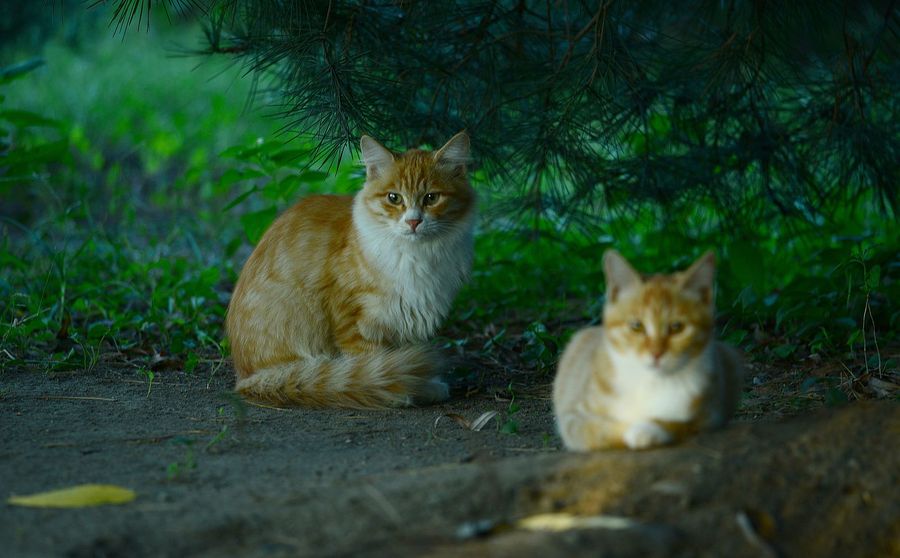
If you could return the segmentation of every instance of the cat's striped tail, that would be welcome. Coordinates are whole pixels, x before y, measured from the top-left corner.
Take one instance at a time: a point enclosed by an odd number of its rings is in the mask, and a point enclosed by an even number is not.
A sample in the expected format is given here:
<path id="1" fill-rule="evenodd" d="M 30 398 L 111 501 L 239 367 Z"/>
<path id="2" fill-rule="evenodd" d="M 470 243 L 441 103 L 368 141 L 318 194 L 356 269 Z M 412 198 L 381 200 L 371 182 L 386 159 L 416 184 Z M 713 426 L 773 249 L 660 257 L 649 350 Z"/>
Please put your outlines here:
<path id="1" fill-rule="evenodd" d="M 235 390 L 249 399 L 283 405 L 298 405 L 314 407 L 337 407 L 371 409 L 434 403 L 448 398 L 448 387 L 434 376 L 437 362 L 433 352 L 423 346 L 411 346 L 367 353 L 334 357 L 324 356 L 300 359 L 257 370 L 249 376 L 238 380 Z"/>

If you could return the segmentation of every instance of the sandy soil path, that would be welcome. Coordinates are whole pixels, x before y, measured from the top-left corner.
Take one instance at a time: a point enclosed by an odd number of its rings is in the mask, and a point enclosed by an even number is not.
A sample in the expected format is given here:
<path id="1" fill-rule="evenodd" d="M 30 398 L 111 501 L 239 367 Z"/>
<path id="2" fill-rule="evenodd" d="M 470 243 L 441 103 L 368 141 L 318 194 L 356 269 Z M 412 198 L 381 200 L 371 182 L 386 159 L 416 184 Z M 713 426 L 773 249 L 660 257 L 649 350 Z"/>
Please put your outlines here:
<path id="1" fill-rule="evenodd" d="M 456 397 L 443 406 L 380 412 L 282 410 L 244 405 L 232 397 L 227 372 L 211 378 L 174 373 L 158 373 L 151 387 L 132 371 L 105 370 L 54 378 L 32 372 L 6 372 L 0 379 L 0 495 L 23 494 L 87 482 L 115 483 L 138 491 L 134 503 L 77 510 L 45 510 L 0 506 L 0 534 L 4 556 L 598 556 L 900 556 L 900 406 L 893 402 L 859 403 L 778 423 L 742 423 L 676 447 L 644 452 L 611 452 L 577 456 L 559 450 L 546 397 L 518 397 L 522 409 L 508 417 L 509 403 L 488 392 Z M 574 514 L 589 525 L 555 531 L 535 530 L 526 518 L 545 513 Z M 483 430 L 473 432 L 459 423 L 491 410 L 499 413 Z M 511 436 L 497 428 L 511 417 L 519 431 Z"/>

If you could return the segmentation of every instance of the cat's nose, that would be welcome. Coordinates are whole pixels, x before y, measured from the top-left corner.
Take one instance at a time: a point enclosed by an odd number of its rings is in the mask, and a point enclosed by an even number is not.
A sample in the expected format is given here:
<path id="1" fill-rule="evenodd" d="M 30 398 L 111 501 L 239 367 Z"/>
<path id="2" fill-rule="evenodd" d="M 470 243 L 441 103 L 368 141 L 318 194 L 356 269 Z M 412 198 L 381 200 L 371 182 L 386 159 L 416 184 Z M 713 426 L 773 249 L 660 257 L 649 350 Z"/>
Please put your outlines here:
<path id="1" fill-rule="evenodd" d="M 409 225 L 413 232 L 415 232 L 417 227 L 423 221 L 420 219 L 407 219 L 406 222 Z"/>

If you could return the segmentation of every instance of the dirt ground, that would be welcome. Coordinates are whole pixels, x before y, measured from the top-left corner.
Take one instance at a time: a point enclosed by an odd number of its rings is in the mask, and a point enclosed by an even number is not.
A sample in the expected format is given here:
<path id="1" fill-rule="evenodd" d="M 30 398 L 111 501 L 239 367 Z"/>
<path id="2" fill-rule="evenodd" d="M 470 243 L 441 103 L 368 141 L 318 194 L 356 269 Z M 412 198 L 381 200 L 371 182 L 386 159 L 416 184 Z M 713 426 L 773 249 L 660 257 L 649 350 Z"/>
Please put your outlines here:
<path id="1" fill-rule="evenodd" d="M 893 401 L 854 402 L 837 408 L 798 412 L 802 416 L 785 419 L 762 408 L 759 397 L 749 394 L 744 415 L 725 431 L 706 434 L 677 447 L 641 452 L 618 451 L 579 455 L 563 452 L 553 427 L 547 376 L 530 377 L 506 390 L 506 378 L 476 389 L 458 382 L 450 402 L 434 407 L 376 412 L 279 409 L 244 404 L 231 394 L 232 375 L 226 365 L 215 374 L 157 371 L 153 383 L 132 369 L 102 366 L 92 371 L 52 376 L 32 371 L 8 371 L 0 375 L 0 495 L 5 497 L 86 483 L 113 483 L 136 490 L 139 498 L 126 505 L 62 511 L 0 506 L 0 538 L 3 556 L 720 556 L 900 556 L 900 407 Z M 534 525 L 549 512 L 557 522 L 574 515 L 583 523 L 552 530 Z M 479 432 L 465 426 L 489 410 L 498 412 Z M 758 370 L 751 379 L 765 386 L 768 375 Z"/>

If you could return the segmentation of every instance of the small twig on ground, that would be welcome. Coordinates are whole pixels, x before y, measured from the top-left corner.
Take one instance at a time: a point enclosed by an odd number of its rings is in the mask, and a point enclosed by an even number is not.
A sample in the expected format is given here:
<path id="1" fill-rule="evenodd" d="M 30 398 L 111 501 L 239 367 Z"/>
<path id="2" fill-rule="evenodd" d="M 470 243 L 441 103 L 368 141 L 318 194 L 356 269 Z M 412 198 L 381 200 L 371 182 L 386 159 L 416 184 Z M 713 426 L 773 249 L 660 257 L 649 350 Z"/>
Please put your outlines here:
<path id="1" fill-rule="evenodd" d="M 290 409 L 285 408 L 268 405 L 251 401 L 246 401 L 247 404 L 258 407 L 272 410 L 283 411 L 287 411 Z"/>
<path id="2" fill-rule="evenodd" d="M 86 400 L 103 401 L 114 402 L 118 400 L 114 398 L 97 397 L 93 396 L 60 396 L 46 395 L 44 396 L 40 396 L 41 399 L 50 400 L 50 399 L 71 400 Z"/>

